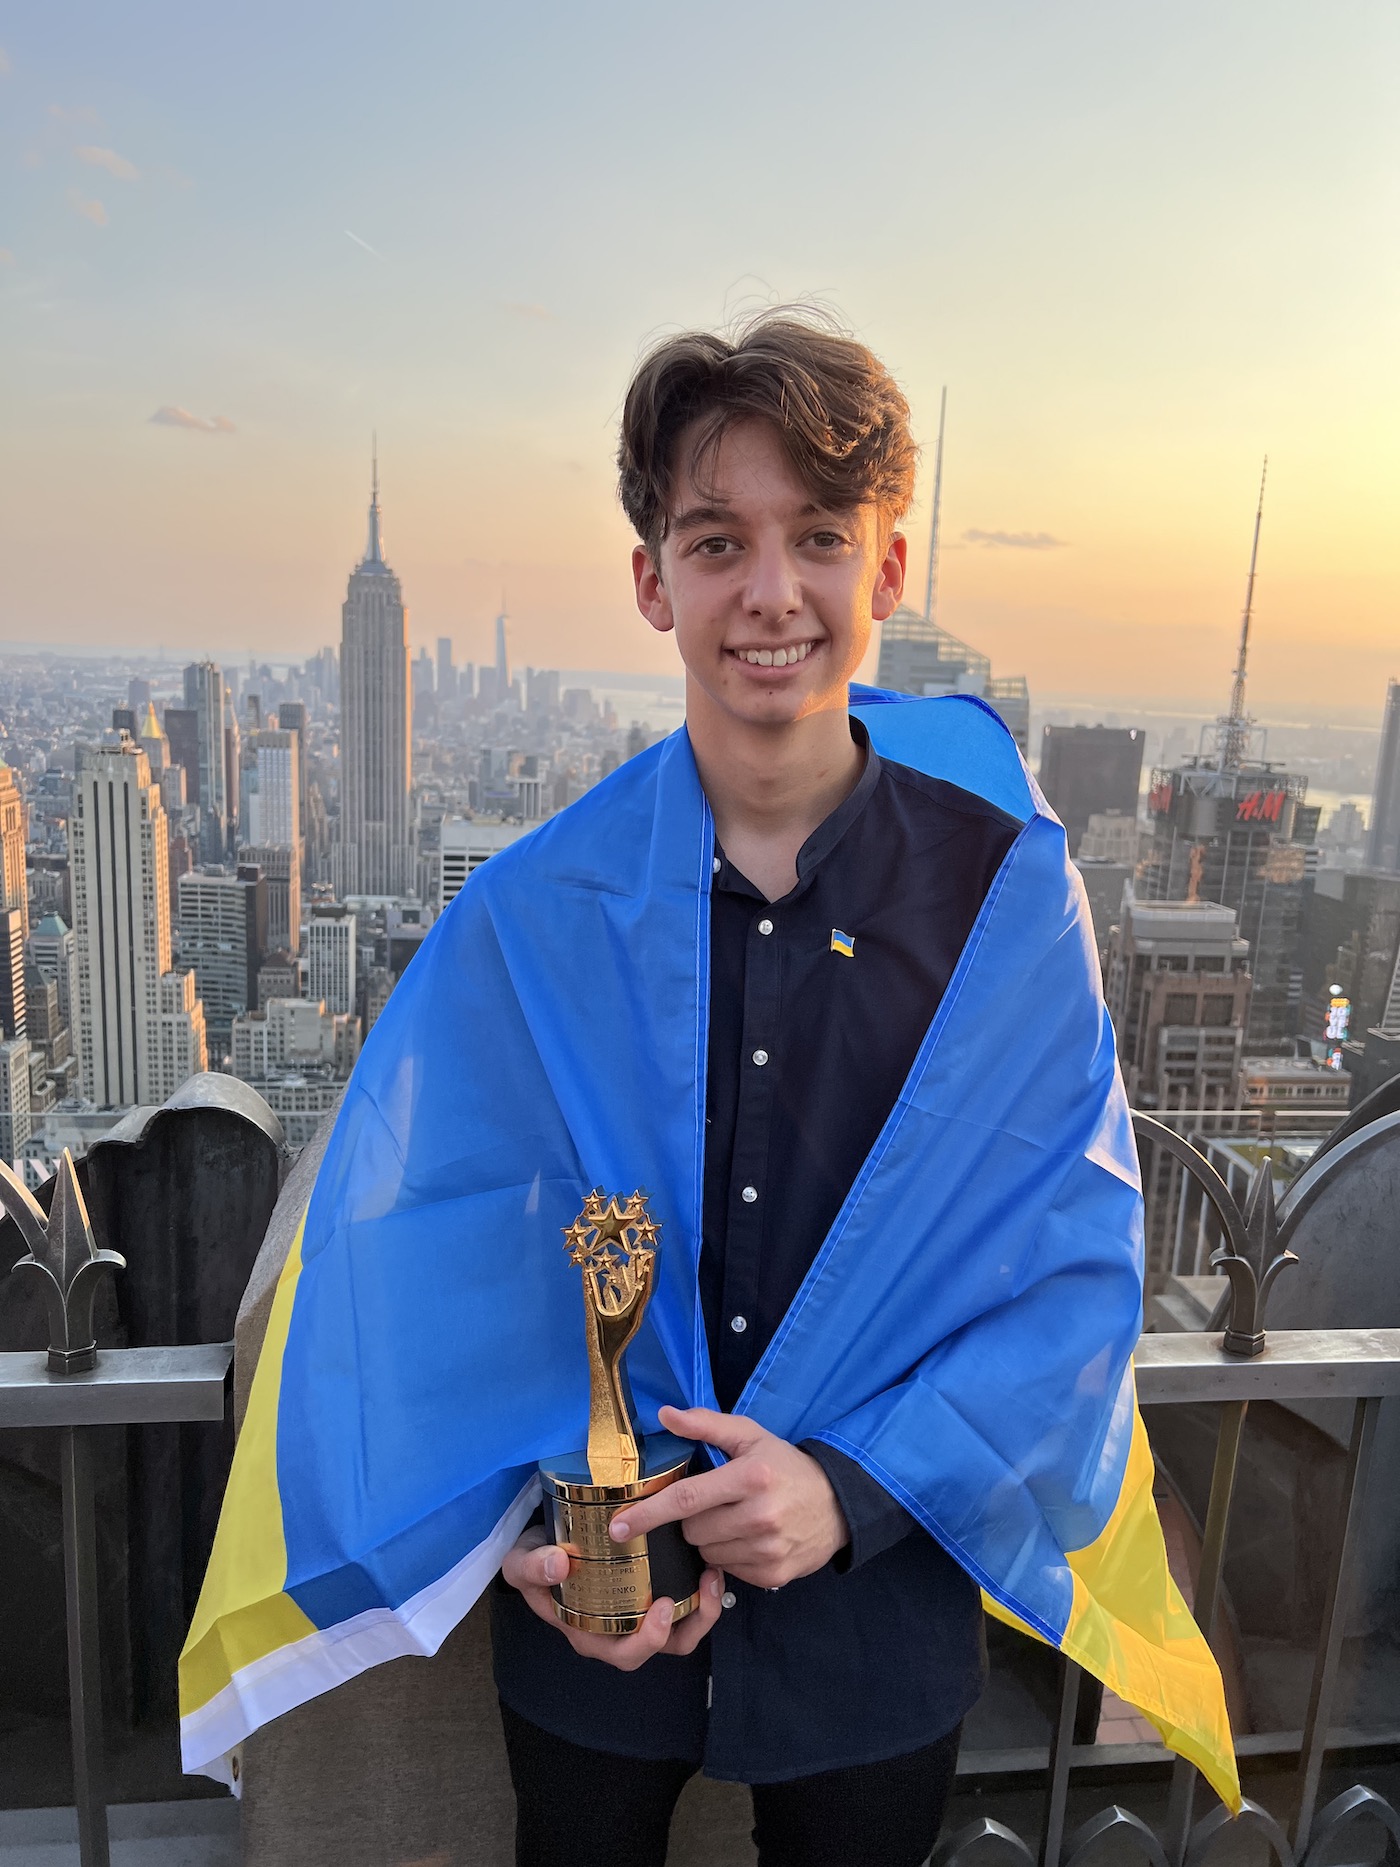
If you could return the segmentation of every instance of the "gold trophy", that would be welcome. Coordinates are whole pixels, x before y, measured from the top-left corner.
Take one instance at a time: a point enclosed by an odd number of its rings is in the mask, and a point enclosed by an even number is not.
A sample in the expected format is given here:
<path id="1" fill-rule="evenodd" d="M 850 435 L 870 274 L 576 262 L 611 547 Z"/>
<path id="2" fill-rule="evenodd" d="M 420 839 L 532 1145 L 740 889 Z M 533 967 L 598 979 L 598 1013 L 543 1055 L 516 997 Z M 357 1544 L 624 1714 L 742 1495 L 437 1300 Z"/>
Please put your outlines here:
<path id="1" fill-rule="evenodd" d="M 654 1599 L 668 1595 L 675 1603 L 673 1620 L 681 1620 L 698 1606 L 702 1563 L 698 1551 L 685 1540 L 677 1522 L 618 1544 L 608 1535 L 611 1519 L 624 1505 L 664 1489 L 687 1471 L 694 1448 L 670 1434 L 658 1433 L 637 1441 L 622 1356 L 639 1329 L 652 1289 L 659 1227 L 650 1217 L 642 1191 L 626 1199 L 594 1190 L 564 1237 L 570 1260 L 582 1270 L 590 1391 L 587 1451 L 543 1462 L 540 1467 L 547 1518 L 553 1539 L 571 1557 L 568 1577 L 552 1589 L 557 1617 L 568 1625 L 594 1633 L 622 1635 L 637 1631 Z"/>

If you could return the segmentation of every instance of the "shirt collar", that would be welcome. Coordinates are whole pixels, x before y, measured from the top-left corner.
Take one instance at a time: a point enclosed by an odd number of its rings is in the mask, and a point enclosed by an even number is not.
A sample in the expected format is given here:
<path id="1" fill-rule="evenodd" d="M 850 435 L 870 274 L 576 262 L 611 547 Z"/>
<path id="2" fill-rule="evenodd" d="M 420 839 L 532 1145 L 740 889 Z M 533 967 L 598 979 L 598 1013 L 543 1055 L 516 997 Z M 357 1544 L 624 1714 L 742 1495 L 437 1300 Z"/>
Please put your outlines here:
<path id="1" fill-rule="evenodd" d="M 864 767 L 852 791 L 808 837 L 797 855 L 797 884 L 783 900 L 790 900 L 802 893 L 816 867 L 828 856 L 861 815 L 868 804 L 880 779 L 882 763 L 862 722 L 852 717 L 849 721 L 852 739 L 865 755 Z M 750 895 L 759 900 L 767 899 L 729 860 L 716 840 L 715 853 L 718 863 L 714 885 L 730 892 Z"/>

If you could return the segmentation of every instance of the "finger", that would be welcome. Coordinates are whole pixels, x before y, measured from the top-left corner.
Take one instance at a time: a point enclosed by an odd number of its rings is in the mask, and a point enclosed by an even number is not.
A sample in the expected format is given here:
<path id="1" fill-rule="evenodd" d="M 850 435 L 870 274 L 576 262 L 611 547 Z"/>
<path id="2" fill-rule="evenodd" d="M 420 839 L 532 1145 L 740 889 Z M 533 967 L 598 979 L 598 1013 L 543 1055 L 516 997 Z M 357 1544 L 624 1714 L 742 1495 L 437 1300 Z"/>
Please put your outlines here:
<path id="1" fill-rule="evenodd" d="M 593 1634 L 569 1628 L 570 1644 L 584 1657 L 597 1658 L 623 1671 L 634 1671 L 665 1647 L 673 1626 L 674 1601 L 664 1596 L 653 1603 L 639 1629 L 632 1634 L 619 1637 Z"/>
<path id="2" fill-rule="evenodd" d="M 727 1465 L 714 1470 L 683 1477 L 651 1496 L 629 1504 L 610 1521 L 610 1534 L 614 1541 L 620 1542 L 645 1533 L 661 1524 L 678 1521 L 748 1496 L 751 1477 L 737 1467 Z"/>
<path id="3" fill-rule="evenodd" d="M 510 1585 L 523 1591 L 527 1588 L 545 1589 L 564 1580 L 569 1573 L 569 1558 L 566 1552 L 547 1540 L 541 1532 L 541 1541 L 526 1545 L 523 1538 L 508 1552 L 502 1566 L 503 1579 Z"/>
<path id="4" fill-rule="evenodd" d="M 738 1455 L 767 1436 L 767 1430 L 752 1419 L 702 1408 L 680 1409 L 667 1406 L 660 1409 L 659 1417 L 661 1426 L 676 1436 L 712 1445 L 731 1457 Z"/>
<path id="5" fill-rule="evenodd" d="M 567 1634 L 571 1634 L 572 1630 L 558 1618 L 552 1593 L 547 1589 L 527 1585 L 517 1590 L 536 1616 Z"/>
<path id="6" fill-rule="evenodd" d="M 682 1527 L 686 1540 L 699 1548 L 732 1543 L 750 1543 L 781 1533 L 782 1519 L 773 1509 L 770 1500 L 749 1493 L 731 1502 L 682 1518 Z"/>
<path id="7" fill-rule="evenodd" d="M 706 1570 L 701 1582 L 699 1606 L 682 1621 L 674 1625 L 666 1650 L 667 1655 L 683 1656 L 692 1653 L 720 1618 L 722 1607 L 723 1578 L 718 1570 Z"/>
<path id="8" fill-rule="evenodd" d="M 794 1578 L 790 1554 L 783 1543 L 766 1539 L 752 1539 L 744 1541 L 700 1546 L 702 1555 L 707 1564 L 720 1568 L 727 1574 L 756 1586 L 772 1588 Z"/>

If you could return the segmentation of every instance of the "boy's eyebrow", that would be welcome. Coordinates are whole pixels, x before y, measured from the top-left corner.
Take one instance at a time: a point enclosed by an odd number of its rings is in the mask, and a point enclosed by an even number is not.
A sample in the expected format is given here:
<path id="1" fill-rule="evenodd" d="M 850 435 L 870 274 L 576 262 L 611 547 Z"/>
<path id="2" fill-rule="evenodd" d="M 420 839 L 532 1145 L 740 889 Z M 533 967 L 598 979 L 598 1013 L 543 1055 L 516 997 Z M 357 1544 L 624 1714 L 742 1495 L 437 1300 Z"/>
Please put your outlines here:
<path id="1" fill-rule="evenodd" d="M 719 504 L 707 503 L 691 507 L 677 514 L 672 521 L 670 529 L 674 532 L 711 524 L 733 523 L 735 516 L 732 510 Z"/>
<path id="2" fill-rule="evenodd" d="M 733 524 L 737 517 L 732 509 L 717 503 L 704 503 L 685 509 L 673 518 L 669 528 L 673 533 L 714 524 Z M 818 516 L 829 509 L 809 500 L 795 515 L 800 519 Z"/>

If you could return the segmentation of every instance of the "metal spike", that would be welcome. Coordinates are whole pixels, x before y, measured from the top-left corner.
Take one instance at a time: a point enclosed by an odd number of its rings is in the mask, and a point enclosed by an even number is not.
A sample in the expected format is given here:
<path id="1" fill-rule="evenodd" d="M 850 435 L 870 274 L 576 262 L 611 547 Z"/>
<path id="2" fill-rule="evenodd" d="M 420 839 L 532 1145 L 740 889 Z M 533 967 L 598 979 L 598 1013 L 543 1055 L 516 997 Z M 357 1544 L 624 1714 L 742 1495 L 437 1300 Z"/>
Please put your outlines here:
<path id="1" fill-rule="evenodd" d="M 0 1163 L 0 1205 L 18 1222 L 30 1252 L 13 1265 L 14 1272 L 31 1271 L 42 1277 L 50 1331 L 48 1366 L 52 1373 L 82 1373 L 96 1366 L 96 1351 L 93 1308 L 98 1279 L 104 1268 L 126 1268 L 120 1254 L 97 1248 L 71 1152 L 65 1148 L 59 1162 L 50 1213 L 46 1221 L 39 1207 L 14 1175 Z"/>

